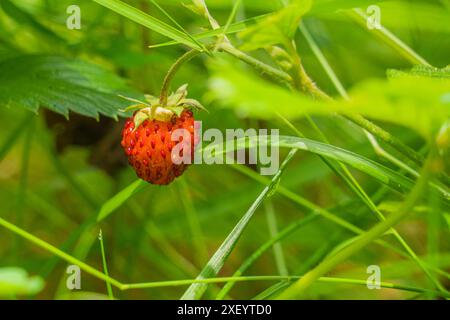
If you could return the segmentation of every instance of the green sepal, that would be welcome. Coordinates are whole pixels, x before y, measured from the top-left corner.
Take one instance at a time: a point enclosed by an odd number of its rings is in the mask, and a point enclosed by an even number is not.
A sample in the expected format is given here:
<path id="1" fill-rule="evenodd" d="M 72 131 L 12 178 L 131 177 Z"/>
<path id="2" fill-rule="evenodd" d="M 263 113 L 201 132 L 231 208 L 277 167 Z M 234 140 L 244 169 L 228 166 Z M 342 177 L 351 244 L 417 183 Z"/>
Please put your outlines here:
<path id="1" fill-rule="evenodd" d="M 196 109 L 197 109 L 208 112 L 209 114 L 209 111 L 198 101 L 194 99 L 186 99 L 188 98 L 181 100 L 180 103 L 181 104 L 185 106 L 192 107 Z"/>
<path id="2" fill-rule="evenodd" d="M 184 84 L 176 90 L 176 92 L 171 94 L 168 98 L 167 105 L 169 106 L 173 105 L 175 106 L 179 105 L 180 101 L 186 97 L 188 92 L 187 89 L 188 84 Z"/>
<path id="3" fill-rule="evenodd" d="M 152 112 L 151 108 L 146 108 L 142 109 L 134 115 L 134 130 L 136 130 L 145 120 L 153 118 L 152 117 Z"/>
<path id="4" fill-rule="evenodd" d="M 119 97 L 132 102 L 135 102 L 135 104 L 129 106 L 124 109 L 118 111 L 124 112 L 128 112 L 128 111 L 141 109 L 146 107 L 150 107 L 152 106 L 148 103 L 134 98 L 128 97 L 122 95 L 118 95 Z"/>
<path id="5" fill-rule="evenodd" d="M 145 93 L 145 98 L 148 103 L 153 106 L 159 104 L 159 98 L 152 95 L 146 94 Z"/>
<path id="6" fill-rule="evenodd" d="M 165 108 L 175 113 L 178 118 L 181 114 L 186 108 L 182 106 L 175 106 L 171 107 L 167 107 Z"/>
<path id="7" fill-rule="evenodd" d="M 209 111 L 196 100 L 186 98 L 188 93 L 187 88 L 189 84 L 184 84 L 167 98 L 167 102 L 164 106 L 160 104 L 160 98 L 150 95 L 145 95 L 146 102 L 132 98 L 121 96 L 122 98 L 136 103 L 126 108 L 123 112 L 126 112 L 132 110 L 139 110 L 134 116 L 134 128 L 136 129 L 146 120 L 169 121 L 171 117 L 175 116 L 179 117 L 185 109 L 193 108 L 209 112 Z"/>

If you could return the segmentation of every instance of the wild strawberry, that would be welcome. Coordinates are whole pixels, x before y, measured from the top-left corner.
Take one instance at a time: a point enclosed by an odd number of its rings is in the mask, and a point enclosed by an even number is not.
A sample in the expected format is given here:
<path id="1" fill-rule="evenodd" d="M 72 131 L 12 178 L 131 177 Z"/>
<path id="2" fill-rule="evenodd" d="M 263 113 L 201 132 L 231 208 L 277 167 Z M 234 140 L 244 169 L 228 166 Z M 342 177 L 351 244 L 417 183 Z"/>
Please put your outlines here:
<path id="1" fill-rule="evenodd" d="M 165 185 L 170 183 L 187 169 L 188 164 L 180 160 L 186 152 L 192 163 L 194 155 L 194 119 L 191 107 L 202 108 L 197 101 L 185 98 L 187 94 L 186 84 L 169 97 L 165 105 L 161 106 L 158 99 L 146 95 L 147 102 L 140 102 L 127 109 L 139 109 L 126 122 L 122 134 L 121 144 L 128 158 L 129 163 L 134 169 L 140 178 L 152 184 Z M 182 133 L 177 136 L 172 135 L 176 129 L 184 129 L 174 133 Z M 171 152 L 178 143 L 177 152 Z M 173 141 L 174 138 L 179 140 Z"/>

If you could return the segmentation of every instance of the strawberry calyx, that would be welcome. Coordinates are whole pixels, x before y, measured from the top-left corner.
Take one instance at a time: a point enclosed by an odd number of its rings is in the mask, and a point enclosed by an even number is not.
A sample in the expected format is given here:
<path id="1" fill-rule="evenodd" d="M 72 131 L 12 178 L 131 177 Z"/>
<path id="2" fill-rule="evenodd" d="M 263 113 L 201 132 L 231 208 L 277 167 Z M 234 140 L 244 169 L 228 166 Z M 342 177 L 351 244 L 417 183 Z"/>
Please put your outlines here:
<path id="1" fill-rule="evenodd" d="M 184 84 L 168 97 L 166 103 L 162 104 L 160 98 L 150 95 L 145 95 L 145 101 L 143 101 L 132 98 L 121 96 L 121 97 L 130 101 L 135 102 L 135 104 L 129 106 L 125 109 L 120 111 L 127 112 L 133 110 L 137 110 L 134 114 L 134 131 L 146 120 L 155 120 L 165 122 L 169 121 L 174 117 L 179 117 L 185 109 L 193 109 L 191 108 L 207 111 L 207 109 L 202 106 L 201 103 L 194 99 L 187 98 L 188 91 L 187 90 L 187 84 Z"/>

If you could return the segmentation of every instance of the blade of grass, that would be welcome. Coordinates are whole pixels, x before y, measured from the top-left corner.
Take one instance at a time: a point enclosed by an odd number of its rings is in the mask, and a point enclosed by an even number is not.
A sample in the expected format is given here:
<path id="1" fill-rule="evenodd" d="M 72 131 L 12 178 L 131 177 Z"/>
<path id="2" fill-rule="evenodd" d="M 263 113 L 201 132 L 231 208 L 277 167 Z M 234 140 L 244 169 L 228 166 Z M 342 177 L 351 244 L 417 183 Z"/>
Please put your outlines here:
<path id="1" fill-rule="evenodd" d="M 274 244 L 278 243 L 296 231 L 300 228 L 312 222 L 320 216 L 316 213 L 312 213 L 305 217 L 300 219 L 293 223 L 288 226 L 273 236 L 267 241 L 263 244 L 250 255 L 233 274 L 232 277 L 238 277 L 244 274 L 245 271 L 264 253 L 271 248 Z M 224 299 L 225 297 L 232 288 L 236 282 L 227 282 L 218 294 L 215 299 L 220 300 Z"/>
<path id="2" fill-rule="evenodd" d="M 179 280 L 124 284 L 117 280 L 108 276 L 85 263 L 64 252 L 26 231 L 10 223 L 2 218 L 0 218 L 0 225 L 12 232 L 35 244 L 39 247 L 72 264 L 76 264 L 87 273 L 99 279 L 110 283 L 114 286 L 121 290 L 139 289 L 172 286 L 181 286 L 198 283 L 203 284 L 219 283 L 232 281 L 236 282 L 243 281 L 281 281 L 279 280 L 289 281 L 305 278 L 296 276 L 259 276 L 237 277 L 227 277 L 217 278 L 199 279 Z M 343 278 L 320 277 L 316 280 L 320 282 L 350 284 L 361 285 L 367 286 L 367 280 L 363 280 Z M 429 292 L 431 290 L 383 282 L 379 285 L 384 288 L 389 288 L 417 292 Z M 449 297 L 450 295 L 446 294 L 436 293 L 445 297 Z"/>
<path id="3" fill-rule="evenodd" d="M 187 217 L 189 228 L 190 226 L 191 237 L 193 241 L 195 249 L 197 261 L 198 261 L 199 265 L 203 265 L 207 261 L 208 253 L 205 238 L 195 209 L 192 200 L 190 196 L 188 184 L 186 183 L 185 178 L 182 177 L 179 181 L 179 193 L 183 207 Z"/>
<path id="4" fill-rule="evenodd" d="M 270 275 L 268 276 L 257 276 L 235 277 L 222 277 L 190 280 L 180 280 L 153 282 L 146 283 L 124 284 L 123 286 L 123 290 L 138 289 L 163 287 L 174 286 L 182 286 L 192 284 L 206 284 L 219 283 L 231 281 L 239 282 L 248 281 L 291 281 L 304 278 L 301 276 L 274 276 Z M 367 281 L 368 280 L 330 277 L 320 277 L 316 282 L 324 283 L 349 284 L 367 286 Z M 431 290 L 409 286 L 401 285 L 385 282 L 381 282 L 379 287 L 385 288 L 401 290 L 413 292 L 420 292 L 420 293 L 433 291 Z M 450 295 L 446 294 L 445 295 L 437 293 L 444 297 L 448 297 Z"/>
<path id="5" fill-rule="evenodd" d="M 430 265 L 435 267 L 438 265 L 438 261 L 437 256 L 439 252 L 439 240 L 441 224 L 441 211 L 439 199 L 432 193 L 428 201 L 431 210 L 427 215 L 427 253 L 430 258 Z M 428 299 L 435 299 L 435 294 L 430 294 Z"/>
<path id="6" fill-rule="evenodd" d="M 305 37 L 312 50 L 336 88 L 343 98 L 349 99 L 349 96 L 320 49 L 308 31 L 305 25 L 303 23 L 299 28 Z M 435 286 L 442 291 L 444 289 L 437 278 L 426 268 L 424 263 L 419 259 L 417 255 L 398 232 L 394 228 L 392 231 L 394 235 L 399 242 L 405 249 L 424 272 Z M 353 177 L 349 171 L 344 166 L 343 169 L 355 186 L 356 193 L 367 205 L 370 210 L 376 214 L 377 218 L 381 221 L 385 220 L 385 218 L 362 188 Z M 376 152 L 401 168 L 409 172 L 418 177 L 418 174 L 408 166 L 388 153 L 380 147 L 376 140 L 370 133 L 366 132 L 367 135 Z"/>
<path id="7" fill-rule="evenodd" d="M 73 242 L 77 241 L 76 242 L 70 254 L 74 257 L 82 261 L 84 261 L 88 256 L 90 251 L 98 239 L 98 230 L 97 226 L 90 225 L 90 227 L 77 235 L 77 237 L 73 237 Z M 67 277 L 67 273 L 63 272 L 62 273 L 59 279 L 59 283 L 56 290 L 55 295 L 55 299 L 67 293 L 67 288 L 66 283 Z M 66 244 L 70 243 L 70 241 L 66 241 L 60 248 L 68 247 Z M 56 266 L 56 264 L 59 259 L 55 256 L 56 261 L 53 266 Z M 51 269 L 47 271 L 47 275 L 51 274 L 52 270 Z"/>
<path id="8" fill-rule="evenodd" d="M 218 37 L 217 44 L 221 43 L 225 40 L 223 39 L 227 39 L 227 36 L 226 36 L 232 22 L 235 18 L 237 13 L 237 11 L 240 5 L 242 0 L 236 0 L 234 3 L 234 4 L 231 11 L 226 23 L 225 28 L 224 26 L 223 31 Z M 219 28 L 215 28 L 217 29 L 221 29 L 220 25 Z"/>
<path id="9" fill-rule="evenodd" d="M 338 225 L 347 230 L 359 235 L 364 234 L 363 230 L 329 211 L 318 206 L 306 199 L 300 196 L 280 184 L 277 188 L 276 192 L 297 204 L 314 212 L 315 212 L 326 219 Z M 231 165 L 232 168 L 240 172 L 254 180 L 264 185 L 265 185 L 271 181 L 269 179 L 242 165 Z M 376 240 L 375 243 L 379 244 L 407 258 L 412 258 L 410 254 L 402 251 L 391 245 L 388 242 L 380 240 Z M 425 267 L 449 278 L 450 275 L 446 272 L 440 269 L 434 268 L 428 264 Z M 382 186 L 380 190 L 384 192 L 388 187 Z"/>
<path id="10" fill-rule="evenodd" d="M 103 240 L 102 230 L 100 229 L 98 237 L 100 244 L 101 253 L 102 259 L 103 271 L 105 275 L 109 277 L 108 269 L 107 265 L 105 252 Z M 111 284 L 110 282 L 106 281 L 106 285 L 108 294 L 108 297 L 112 300 L 114 300 L 114 297 L 112 289 Z"/>
<path id="11" fill-rule="evenodd" d="M 344 12 L 359 24 L 366 30 L 372 33 L 384 42 L 389 45 L 398 52 L 405 58 L 413 64 L 418 64 L 423 65 L 430 66 L 432 65 L 401 40 L 397 37 L 390 31 L 383 26 L 381 26 L 381 29 L 376 29 L 370 30 L 366 27 L 368 18 L 366 14 L 360 9 L 353 9 Z"/>
<path id="12" fill-rule="evenodd" d="M 12 232 L 33 243 L 39 247 L 68 262 L 79 266 L 83 270 L 87 273 L 99 279 L 110 282 L 112 284 L 120 288 L 122 284 L 116 280 L 106 275 L 87 264 L 77 259 L 63 251 L 28 232 L 7 221 L 0 217 L 0 225 L 4 227 Z"/>
<path id="13" fill-rule="evenodd" d="M 233 229 L 200 273 L 197 279 L 209 278 L 211 276 L 216 276 L 221 269 L 249 222 L 258 207 L 262 203 L 279 180 L 283 171 L 288 163 L 296 153 L 296 150 L 291 150 L 286 158 L 281 165 L 278 171 L 272 179 L 270 184 L 265 187 L 264 189 L 254 202 Z M 199 299 L 207 289 L 207 285 L 203 284 L 192 284 L 186 291 L 181 298 L 183 300 Z"/>
<path id="14" fill-rule="evenodd" d="M 276 218 L 272 202 L 269 200 L 265 202 L 265 209 L 267 224 L 268 225 L 270 238 L 275 237 L 278 233 L 278 227 Z M 282 247 L 280 243 L 281 242 L 277 242 L 272 245 L 274 257 L 278 272 L 280 275 L 284 276 L 288 275 L 288 271 L 285 260 Z"/>
<path id="15" fill-rule="evenodd" d="M 277 293 L 290 285 L 290 282 L 286 281 L 281 281 L 267 288 L 251 299 L 254 300 L 264 300 L 269 299 Z"/>
<path id="16" fill-rule="evenodd" d="M 198 274 L 199 271 L 196 266 L 183 255 L 166 239 L 164 235 L 160 229 L 153 221 L 149 221 L 146 226 L 146 232 L 157 245 L 161 250 L 168 258 L 168 260 L 173 261 L 177 261 L 177 266 L 179 266 L 183 271 L 186 274 L 193 277 Z"/>
<path id="17" fill-rule="evenodd" d="M 198 274 L 198 270 L 191 261 L 190 261 L 174 247 L 161 229 L 154 221 L 152 216 L 147 214 L 143 208 L 136 201 L 132 200 L 127 204 L 130 209 L 137 217 L 139 219 L 145 223 L 144 227 L 145 231 L 152 241 L 154 241 L 160 249 L 167 257 L 168 261 L 177 261 L 177 266 L 182 269 L 185 274 L 193 277 Z"/>
<path id="18" fill-rule="evenodd" d="M 223 33 L 230 34 L 237 33 L 246 29 L 249 24 L 254 24 L 266 18 L 268 15 L 261 15 L 256 17 L 250 18 L 240 22 L 232 23 L 226 31 L 224 26 L 214 30 L 210 30 L 198 33 L 193 35 L 195 39 L 199 40 L 216 37 Z M 176 41 L 169 41 L 167 42 L 161 43 L 149 46 L 149 48 L 155 48 L 162 47 L 180 44 Z"/>
<path id="19" fill-rule="evenodd" d="M 337 175 L 343 179 L 350 188 L 369 209 L 376 216 L 379 221 L 384 221 L 385 217 L 384 216 L 370 198 L 345 165 L 339 161 L 335 164 L 322 157 L 321 158 Z M 423 262 L 419 259 L 417 255 L 398 232 L 394 227 L 391 231 L 396 239 L 401 244 L 411 257 L 415 261 L 425 274 L 431 281 L 435 287 L 442 291 L 445 290 L 441 283 L 439 281 L 428 269 Z M 307 118 L 325 143 L 329 143 L 328 139 L 325 136 L 310 117 Z M 281 117 L 291 128 L 295 128 L 286 118 Z M 303 137 L 303 134 L 297 130 L 295 130 L 300 137 Z"/>
<path id="20" fill-rule="evenodd" d="M 188 46 L 194 49 L 202 50 L 202 46 L 200 46 L 189 37 L 182 32 L 175 28 L 153 17 L 130 5 L 119 0 L 93 0 L 103 6 L 129 19 L 154 31 L 179 42 Z"/>
<path id="21" fill-rule="evenodd" d="M 122 205 L 132 196 L 137 193 L 141 191 L 146 187 L 150 185 L 144 181 L 139 179 L 130 184 L 104 203 L 101 207 L 97 216 L 97 223 L 103 220 L 107 217 L 118 208 Z"/>
<path id="22" fill-rule="evenodd" d="M 241 138 L 236 140 L 236 147 L 234 151 L 251 147 L 256 147 L 269 144 L 275 146 L 290 148 L 295 148 L 323 156 L 327 158 L 339 161 L 371 176 L 389 187 L 393 190 L 404 193 L 412 189 L 414 182 L 409 178 L 404 176 L 393 170 L 378 163 L 353 152 L 327 144 L 304 138 L 280 135 L 277 142 L 271 142 L 271 137 L 253 137 Z M 206 152 L 205 157 L 211 156 L 211 148 L 217 147 L 216 151 L 216 155 L 224 153 L 226 148 L 222 143 L 215 146 L 208 146 L 199 152 Z M 432 187 L 433 192 L 438 193 L 443 200 L 446 200 L 445 204 L 449 205 L 450 194 L 444 190 L 439 189 Z M 232 150 L 226 150 L 227 152 Z"/>
<path id="23" fill-rule="evenodd" d="M 386 220 L 378 224 L 362 235 L 350 245 L 340 251 L 333 256 L 323 261 L 316 267 L 307 273 L 303 278 L 299 280 L 277 297 L 279 299 L 291 299 L 297 297 L 320 277 L 334 267 L 362 249 L 382 235 L 403 219 L 411 211 L 415 204 L 420 198 L 425 188 L 427 187 L 430 174 L 428 163 L 427 164 L 422 172 L 421 177 L 398 211 L 389 216 Z"/>
<path id="24" fill-rule="evenodd" d="M 208 53 L 210 53 L 208 49 L 201 43 L 196 39 L 189 33 L 185 30 L 185 28 L 181 25 L 165 10 L 154 0 L 150 0 L 164 15 L 168 18 L 190 39 L 200 47 L 202 48 L 202 50 Z"/>
<path id="25" fill-rule="evenodd" d="M 347 92 L 337 76 L 324 55 L 314 40 L 303 21 L 298 28 L 302 34 L 305 38 L 308 44 L 330 79 L 333 84 L 340 95 L 346 99 L 349 99 Z"/>
<path id="26" fill-rule="evenodd" d="M 50 222 L 55 224 L 55 226 L 62 229 L 67 228 L 75 227 L 76 224 L 75 221 L 62 212 L 55 205 L 51 200 L 48 200 L 44 197 L 28 189 L 26 194 L 27 200 L 26 204 L 28 207 L 28 209 L 32 209 L 36 211 L 42 219 L 46 219 Z"/>
<path id="27" fill-rule="evenodd" d="M 92 227 L 95 222 L 94 216 L 87 219 L 73 231 L 69 235 L 65 241 L 60 245 L 59 250 L 67 251 L 74 247 L 77 241 L 81 244 L 85 245 L 86 241 L 85 239 L 89 237 L 89 233 L 87 231 L 91 227 Z M 41 268 L 40 275 L 44 277 L 48 277 L 52 272 L 58 263 L 57 257 L 53 257 L 47 261 Z M 82 247 L 83 251 L 87 251 L 91 248 L 90 247 Z M 94 243 L 94 239 L 90 242 Z"/>

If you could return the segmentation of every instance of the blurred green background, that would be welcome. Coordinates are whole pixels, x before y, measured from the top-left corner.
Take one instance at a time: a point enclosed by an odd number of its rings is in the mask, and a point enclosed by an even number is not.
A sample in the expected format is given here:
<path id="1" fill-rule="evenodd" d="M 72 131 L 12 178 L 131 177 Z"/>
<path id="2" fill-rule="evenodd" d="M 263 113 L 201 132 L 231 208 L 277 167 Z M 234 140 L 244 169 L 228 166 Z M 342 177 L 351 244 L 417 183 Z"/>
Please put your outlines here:
<path id="1" fill-rule="evenodd" d="M 120 132 L 123 121 L 100 116 L 98 120 L 71 113 L 69 119 L 43 108 L 35 115 L 18 104 L 10 103 L 9 107 L 0 106 L 0 217 L 58 247 L 99 270 L 103 268 L 98 232 L 102 229 L 109 274 L 124 283 L 185 279 L 194 279 L 208 260 L 263 189 L 263 185 L 227 165 L 192 165 L 179 181 L 165 187 L 149 185 L 100 223 L 94 222 L 101 204 L 137 179 L 120 148 Z M 171 65 L 187 49 L 181 44 L 152 49 L 147 46 L 170 40 L 89 0 L 0 0 L 0 63 L 18 56 L 38 54 L 82 59 L 126 80 L 126 92 L 158 94 L 165 74 Z M 346 89 L 368 79 L 385 78 L 387 69 L 410 69 L 412 64 L 395 50 L 348 16 L 347 12 L 355 5 L 364 9 L 375 2 L 381 9 L 382 24 L 432 65 L 441 68 L 449 64 L 450 42 L 450 1 L 323 1 L 315 1 L 303 21 Z M 300 151 L 286 169 L 281 185 L 365 230 L 376 223 L 377 219 L 332 170 L 312 154 Z M 81 290 L 70 291 L 65 287 L 67 263 L 2 227 L 0 231 L 0 267 L 19 267 L 43 279 L 46 285 L 36 294 L 11 296 L 18 298 L 58 299 L 63 298 L 107 298 L 106 283 L 82 271 Z M 298 229 L 281 242 L 282 260 L 270 248 L 246 271 L 244 275 L 275 275 L 285 268 L 290 275 L 301 275 L 315 266 L 338 245 L 353 237 L 352 233 L 329 221 L 320 217 Z M 210 113 L 196 113 L 205 128 L 242 128 L 259 127 L 280 128 L 281 134 L 292 135 L 292 131 L 279 121 L 267 121 L 245 117 L 209 98 L 209 62 L 215 58 L 202 55 L 183 66 L 175 78 L 172 88 L 189 82 L 189 96 L 203 102 Z M 273 209 L 279 231 L 311 212 L 277 193 L 266 200 L 258 210 L 219 274 L 228 277 L 271 236 L 269 220 Z M 388 249 L 372 244 L 334 269 L 329 276 L 360 279 L 367 279 L 366 267 L 370 265 L 380 265 L 383 281 L 429 289 L 429 280 L 415 263 Z M 418 208 L 396 228 L 419 256 L 450 273 L 449 230 L 443 209 L 437 216 Z M 392 167 L 385 159 L 377 156 L 362 131 L 339 118 L 315 117 L 318 125 L 333 144 Z M 345 284 L 315 283 L 305 294 L 305 298 L 330 299 L 396 299 L 425 298 L 429 296 L 398 290 L 369 290 L 364 286 Z M 297 32 L 295 41 L 305 69 L 322 90 L 333 96 L 338 93 L 302 34 Z M 194 34 L 209 29 L 207 21 L 182 5 L 181 1 L 166 0 L 157 2 L 190 33 Z M 187 287 L 165 287 L 124 291 L 113 289 L 115 297 L 121 299 L 178 299 Z M 279 10 L 279 1 L 244 0 L 237 11 L 236 20 L 242 20 Z M 273 281 L 238 282 L 228 294 L 228 298 L 245 299 L 254 297 L 272 285 Z M 427 143 L 410 129 L 383 122 L 383 127 L 417 151 Z M 205 3 L 221 25 L 226 23 L 234 4 L 233 0 L 212 0 Z M 167 23 L 172 22 L 148 0 L 127 0 L 129 4 Z M 81 7 L 81 30 L 66 29 L 67 7 L 73 3 Z M 352 168 L 353 175 L 371 197 L 382 188 L 380 183 Z M 403 199 L 396 192 L 386 191 L 376 204 L 383 204 L 388 215 L 388 204 Z M 294 124 L 310 139 L 318 138 L 306 120 L 299 119 Z M 2 68 L 0 87 L 6 86 L 15 67 Z M 270 56 L 263 50 L 256 50 L 251 55 L 271 64 Z M 204 298 L 214 298 L 222 284 L 211 285 Z M 239 62 L 233 62 L 238 71 L 250 70 Z M 442 276 L 440 281 L 449 289 L 450 283 L 448 277 Z M 28 83 L 39 79 L 23 80 L 25 96 Z M 232 34 L 231 40 L 238 45 L 242 40 Z M 433 255 L 429 255 L 430 246 L 439 250 Z M 281 159 L 288 153 L 283 149 Z"/>

